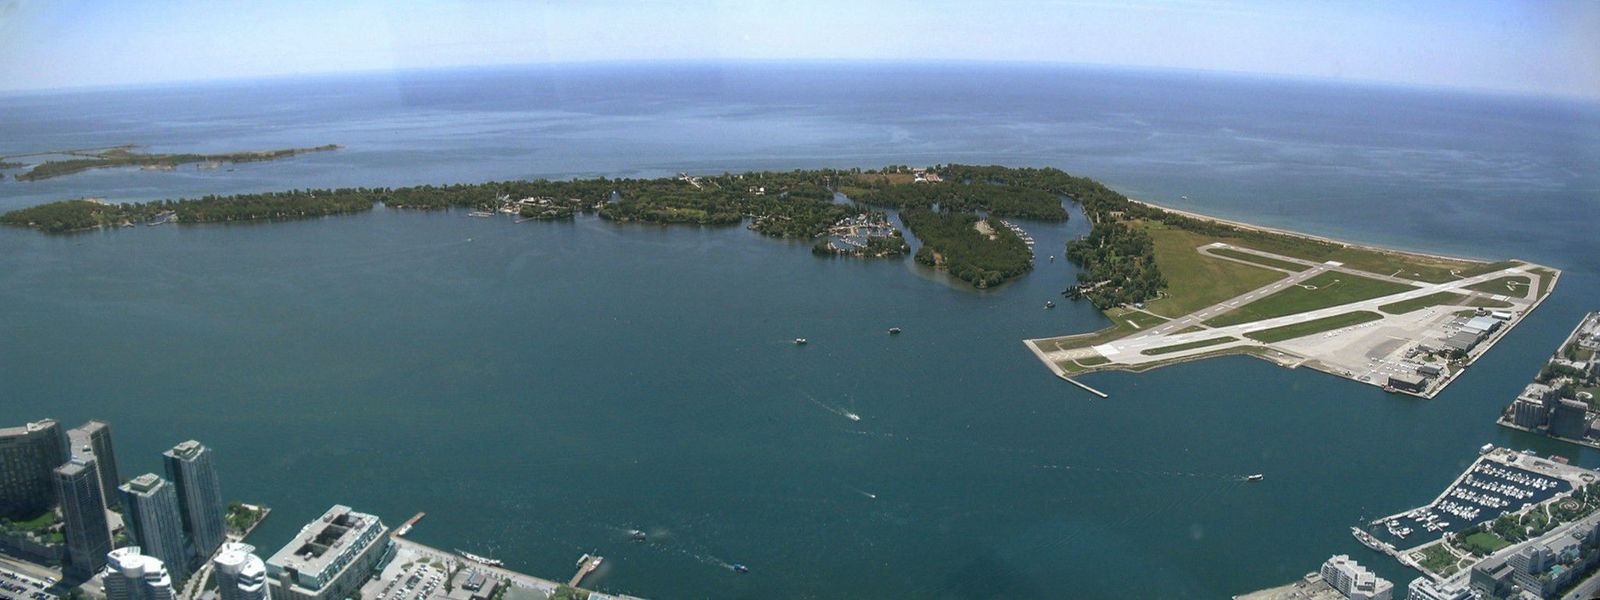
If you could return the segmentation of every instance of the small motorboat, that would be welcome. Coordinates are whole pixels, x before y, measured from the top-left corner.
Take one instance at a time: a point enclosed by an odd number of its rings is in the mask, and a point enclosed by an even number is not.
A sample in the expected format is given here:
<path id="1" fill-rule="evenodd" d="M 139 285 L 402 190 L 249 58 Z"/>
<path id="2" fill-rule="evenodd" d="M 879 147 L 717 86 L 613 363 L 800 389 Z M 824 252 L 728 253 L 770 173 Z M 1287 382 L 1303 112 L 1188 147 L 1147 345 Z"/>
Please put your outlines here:
<path id="1" fill-rule="evenodd" d="M 748 567 L 742 564 L 736 564 L 731 565 L 732 570 L 738 573 L 749 573 L 750 571 Z"/>
<path id="2" fill-rule="evenodd" d="M 794 338 L 794 345 L 806 345 L 808 342 L 806 338 Z"/>
<path id="3" fill-rule="evenodd" d="M 1044 308 L 1047 309 L 1052 309 L 1055 307 L 1055 303 L 1052 301 L 1047 301 L 1045 304 Z"/>
<path id="4" fill-rule="evenodd" d="M 1264 480 L 1264 474 L 1258 473 L 1247 476 L 1247 481 L 1254 482 L 1258 482 Z"/>
<path id="5" fill-rule="evenodd" d="M 632 540 L 638 542 L 644 542 L 648 540 L 647 532 L 637 529 L 631 529 L 628 533 Z"/>
<path id="6" fill-rule="evenodd" d="M 901 328 L 897 327 L 892 327 L 887 330 L 890 335 L 897 335 L 901 333 Z"/>

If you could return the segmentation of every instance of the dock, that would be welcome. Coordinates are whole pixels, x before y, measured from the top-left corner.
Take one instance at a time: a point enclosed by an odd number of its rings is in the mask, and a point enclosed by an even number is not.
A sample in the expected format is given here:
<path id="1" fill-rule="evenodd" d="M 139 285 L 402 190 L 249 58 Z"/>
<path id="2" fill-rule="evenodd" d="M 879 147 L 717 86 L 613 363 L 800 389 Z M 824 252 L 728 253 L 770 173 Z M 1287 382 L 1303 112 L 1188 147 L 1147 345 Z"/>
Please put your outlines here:
<path id="1" fill-rule="evenodd" d="M 579 569 L 570 580 L 567 585 L 574 588 L 578 587 L 582 581 L 600 567 L 604 559 L 600 556 L 585 553 L 580 557 L 576 564 Z"/>
<path id="2" fill-rule="evenodd" d="M 1057 373 L 1058 377 L 1083 389 L 1103 399 L 1108 398 L 1109 395 L 1081 382 L 1074 379 L 1062 373 Z"/>
<path id="3" fill-rule="evenodd" d="M 408 534 L 416 523 L 423 519 L 427 514 L 424 512 L 419 512 L 403 523 L 394 531 L 393 535 L 396 536 L 402 537 Z"/>

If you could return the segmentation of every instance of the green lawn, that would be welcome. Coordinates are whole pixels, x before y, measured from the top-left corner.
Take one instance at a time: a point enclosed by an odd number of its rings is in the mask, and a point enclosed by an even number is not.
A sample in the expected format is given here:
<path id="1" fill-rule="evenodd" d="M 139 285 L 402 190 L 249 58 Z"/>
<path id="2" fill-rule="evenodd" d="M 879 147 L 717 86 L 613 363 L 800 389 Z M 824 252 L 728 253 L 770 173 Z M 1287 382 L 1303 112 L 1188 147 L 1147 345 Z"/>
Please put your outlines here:
<path id="1" fill-rule="evenodd" d="M 1402 314 L 1433 306 L 1444 305 L 1463 305 L 1468 299 L 1465 295 L 1452 292 L 1438 292 L 1433 294 L 1398 302 L 1383 305 L 1378 308 L 1383 312 L 1393 314 Z"/>
<path id="2" fill-rule="evenodd" d="M 1528 276 L 1507 276 L 1467 286 L 1467 289 L 1489 293 L 1503 295 L 1520 296 L 1526 293 L 1527 287 L 1532 283 Z"/>
<path id="3" fill-rule="evenodd" d="M 1548 294 L 1554 282 L 1556 272 L 1552 270 L 1543 268 L 1530 269 L 1531 272 L 1541 276 L 1541 288 L 1539 292 L 1539 298 Z"/>
<path id="4" fill-rule="evenodd" d="M 1249 338 L 1268 343 L 1272 343 L 1328 331 L 1381 319 L 1382 315 L 1368 311 L 1358 311 L 1258 331 L 1244 334 Z"/>
<path id="5" fill-rule="evenodd" d="M 1341 272 L 1329 271 L 1310 278 L 1300 284 L 1282 290 L 1206 321 L 1207 325 L 1217 327 L 1252 322 L 1270 318 L 1301 313 L 1389 295 L 1417 288 L 1413 286 L 1363 277 Z"/>
<path id="6" fill-rule="evenodd" d="M 42 513 L 34 517 L 24 520 L 14 521 L 10 523 L 13 530 L 31 532 L 39 531 L 50 528 L 61 521 L 54 510 L 47 510 Z"/>
<path id="7" fill-rule="evenodd" d="M 1187 314 L 1269 284 L 1286 276 L 1281 272 L 1247 265 L 1201 254 L 1197 248 L 1217 240 L 1184 230 L 1170 228 L 1161 223 L 1141 223 L 1152 238 L 1157 265 L 1168 283 L 1167 296 L 1148 302 L 1145 307 L 1150 311 L 1170 318 Z"/>
<path id="8" fill-rule="evenodd" d="M 1479 556 L 1486 556 L 1511 544 L 1490 532 L 1478 532 L 1465 537 L 1460 545 L 1465 549 Z"/>
<path id="9" fill-rule="evenodd" d="M 1230 336 L 1223 336 L 1221 337 L 1208 339 L 1185 343 L 1153 348 L 1142 351 L 1141 354 L 1149 356 L 1153 356 L 1177 352 L 1221 344 L 1233 341 L 1238 339 Z"/>
<path id="10" fill-rule="evenodd" d="M 1168 321 L 1168 319 L 1145 312 L 1136 310 L 1114 308 L 1106 311 L 1107 317 L 1115 321 L 1130 321 L 1140 329 L 1145 329 L 1159 325 Z"/>
<path id="11" fill-rule="evenodd" d="M 1227 243 L 1291 257 L 1318 262 L 1337 261 L 1352 269 L 1383 275 L 1391 275 L 1433 283 L 1443 283 L 1474 274 L 1484 273 L 1514 265 L 1510 262 L 1494 263 L 1483 263 L 1381 250 L 1342 246 L 1291 236 L 1261 233 L 1223 239 Z"/>
<path id="12" fill-rule="evenodd" d="M 1311 267 L 1306 265 L 1263 256 L 1230 248 L 1213 248 L 1208 251 L 1217 255 L 1224 256 L 1257 264 L 1297 272 L 1301 272 Z"/>

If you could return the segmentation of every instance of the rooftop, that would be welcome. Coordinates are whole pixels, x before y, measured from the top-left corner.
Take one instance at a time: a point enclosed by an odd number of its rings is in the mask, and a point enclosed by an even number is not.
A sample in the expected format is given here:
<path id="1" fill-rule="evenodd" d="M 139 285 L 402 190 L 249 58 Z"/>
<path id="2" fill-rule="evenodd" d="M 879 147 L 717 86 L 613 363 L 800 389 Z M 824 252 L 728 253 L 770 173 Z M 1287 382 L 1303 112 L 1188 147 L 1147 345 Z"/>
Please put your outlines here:
<path id="1" fill-rule="evenodd" d="M 131 479 L 125 485 L 129 490 L 138 493 L 148 493 L 161 485 L 163 481 L 159 476 L 153 473 L 147 473 Z"/>
<path id="2" fill-rule="evenodd" d="M 187 440 L 175 446 L 164 454 L 188 460 L 195 458 L 204 450 L 204 446 L 199 442 L 195 440 Z"/>
<path id="3" fill-rule="evenodd" d="M 302 528 L 293 539 L 271 556 L 266 562 L 280 568 L 315 574 L 322 572 L 359 538 L 364 531 L 379 524 L 377 516 L 355 512 L 349 506 L 335 505 L 318 518 Z"/>

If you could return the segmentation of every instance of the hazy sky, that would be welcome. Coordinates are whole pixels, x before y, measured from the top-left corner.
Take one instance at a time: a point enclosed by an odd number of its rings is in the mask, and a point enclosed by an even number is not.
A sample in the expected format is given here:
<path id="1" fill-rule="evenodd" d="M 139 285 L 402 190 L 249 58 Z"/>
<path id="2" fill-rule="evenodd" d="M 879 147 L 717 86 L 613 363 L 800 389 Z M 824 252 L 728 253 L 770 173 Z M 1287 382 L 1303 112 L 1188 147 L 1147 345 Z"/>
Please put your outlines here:
<path id="1" fill-rule="evenodd" d="M 29 89 L 322 72 L 550 62 L 673 59 L 926 59 L 1015 60 L 1201 69 L 1450 86 L 1600 99 L 1600 2 L 1344 1 L 1217 2 L 1202 0 L 1025 1 L 1021 0 L 920 1 L 808 0 L 725 2 L 690 0 L 560 0 L 518 2 L 502 0 L 257 0 L 0 0 L 0 89 Z"/>

